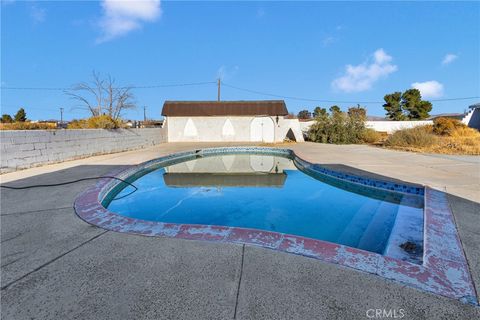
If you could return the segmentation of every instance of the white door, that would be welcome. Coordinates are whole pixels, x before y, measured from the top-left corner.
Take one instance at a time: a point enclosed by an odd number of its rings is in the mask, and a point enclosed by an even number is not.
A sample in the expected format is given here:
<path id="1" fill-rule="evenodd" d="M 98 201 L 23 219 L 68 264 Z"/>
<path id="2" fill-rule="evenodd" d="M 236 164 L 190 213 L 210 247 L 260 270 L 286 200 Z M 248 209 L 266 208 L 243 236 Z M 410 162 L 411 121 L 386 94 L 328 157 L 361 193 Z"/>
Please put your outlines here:
<path id="1" fill-rule="evenodd" d="M 274 123 L 272 119 L 268 117 L 259 117 L 253 119 L 251 123 L 250 132 L 251 141 L 260 142 L 258 141 L 265 142 L 274 142 Z"/>
<path id="2" fill-rule="evenodd" d="M 270 156 L 256 155 L 250 155 L 250 165 L 253 171 L 258 172 L 269 172 L 273 171 L 274 165 L 274 157 Z"/>

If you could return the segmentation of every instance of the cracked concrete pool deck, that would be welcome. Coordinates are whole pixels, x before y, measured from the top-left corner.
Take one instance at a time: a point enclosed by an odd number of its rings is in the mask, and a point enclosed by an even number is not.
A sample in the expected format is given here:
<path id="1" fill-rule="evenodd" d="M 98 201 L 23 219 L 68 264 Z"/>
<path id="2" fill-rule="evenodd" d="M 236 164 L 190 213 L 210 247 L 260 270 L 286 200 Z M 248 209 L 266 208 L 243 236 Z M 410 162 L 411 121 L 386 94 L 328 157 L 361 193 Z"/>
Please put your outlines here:
<path id="1" fill-rule="evenodd" d="M 480 308 L 428 293 L 370 274 L 309 258 L 247 245 L 149 237 L 111 232 L 87 224 L 76 216 L 72 207 L 75 197 L 95 182 L 84 181 L 66 186 L 20 190 L 1 189 L 1 319 L 298 319 L 368 319 L 366 312 L 370 309 L 404 310 L 404 319 L 471 319 L 480 317 Z M 359 145 L 340 146 L 308 143 L 287 145 L 309 161 L 367 176 L 380 176 L 411 183 L 425 184 L 447 193 L 477 293 L 480 289 L 480 157 L 427 155 L 393 151 Z M 174 152 L 207 147 L 244 144 L 194 143 L 168 143 L 146 149 L 93 157 L 0 175 L 2 183 L 14 186 L 53 183 L 106 174 L 122 166 L 136 164 Z"/>

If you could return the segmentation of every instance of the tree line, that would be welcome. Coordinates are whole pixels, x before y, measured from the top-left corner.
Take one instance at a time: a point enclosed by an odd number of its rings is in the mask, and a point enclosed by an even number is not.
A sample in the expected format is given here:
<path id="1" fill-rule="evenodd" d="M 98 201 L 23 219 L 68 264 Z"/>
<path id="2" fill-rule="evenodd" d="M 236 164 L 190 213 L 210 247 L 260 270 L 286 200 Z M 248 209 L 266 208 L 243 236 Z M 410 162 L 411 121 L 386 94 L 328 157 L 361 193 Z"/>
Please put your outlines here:
<path id="1" fill-rule="evenodd" d="M 422 99 L 420 91 L 417 89 L 409 89 L 404 92 L 395 92 L 384 96 L 384 102 L 383 107 L 386 112 L 386 118 L 392 120 L 398 121 L 413 120 L 422 120 L 426 119 L 430 116 L 429 112 L 432 110 L 432 106 L 431 102 Z M 297 114 L 297 118 L 302 119 L 309 119 L 321 117 L 327 113 L 327 108 L 315 107 L 312 113 L 306 109 L 302 110 Z M 338 111 L 341 109 L 335 105 L 329 109 Z M 356 108 L 361 108 L 358 104 Z"/>
<path id="2" fill-rule="evenodd" d="M 11 115 L 7 114 L 2 114 L 1 119 L 0 117 L 0 122 L 3 123 L 23 122 L 26 122 L 27 120 L 26 113 L 24 109 L 25 108 L 20 108 L 14 116 L 13 119 Z"/>

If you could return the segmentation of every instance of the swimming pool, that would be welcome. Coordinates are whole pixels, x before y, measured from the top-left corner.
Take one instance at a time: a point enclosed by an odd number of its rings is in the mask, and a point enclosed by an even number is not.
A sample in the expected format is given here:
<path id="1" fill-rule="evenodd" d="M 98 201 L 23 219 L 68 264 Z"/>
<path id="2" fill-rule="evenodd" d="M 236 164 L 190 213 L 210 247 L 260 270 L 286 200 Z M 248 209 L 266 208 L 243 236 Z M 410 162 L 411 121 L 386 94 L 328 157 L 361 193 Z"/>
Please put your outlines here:
<path id="1" fill-rule="evenodd" d="M 346 183 L 325 175 L 312 175 L 286 154 L 271 154 L 240 153 L 236 154 L 209 154 L 188 158 L 181 162 L 137 172 L 128 180 L 139 189 L 135 192 L 131 186 L 123 184 L 108 194 L 102 203 L 108 210 L 129 218 L 169 223 L 223 226 L 257 229 L 295 235 L 332 242 L 382 254 L 386 251 L 398 214 L 404 212 L 418 219 L 422 226 L 423 199 L 419 196 Z M 416 235 L 410 234 L 420 248 L 423 229 L 418 227 Z"/>
<path id="2" fill-rule="evenodd" d="M 223 147 L 194 150 L 171 154 L 133 166 L 124 167 L 113 172 L 80 194 L 74 202 L 75 213 L 86 222 L 110 231 L 154 237 L 194 240 L 262 246 L 277 251 L 300 255 L 358 270 L 396 281 L 419 289 L 474 304 L 478 301 L 447 198 L 445 193 L 428 187 L 398 182 L 369 174 L 358 174 L 353 170 L 311 163 L 290 149 L 255 147 Z M 138 189 L 131 187 L 132 182 Z"/>

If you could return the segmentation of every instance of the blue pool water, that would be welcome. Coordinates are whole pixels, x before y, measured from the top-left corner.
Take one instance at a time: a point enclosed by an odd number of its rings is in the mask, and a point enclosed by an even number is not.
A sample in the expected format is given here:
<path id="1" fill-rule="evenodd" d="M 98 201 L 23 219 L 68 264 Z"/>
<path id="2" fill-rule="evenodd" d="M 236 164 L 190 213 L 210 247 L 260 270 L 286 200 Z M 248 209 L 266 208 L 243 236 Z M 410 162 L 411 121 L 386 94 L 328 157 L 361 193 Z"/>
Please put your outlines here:
<path id="1" fill-rule="evenodd" d="M 131 182 L 139 189 L 131 194 L 133 188 L 128 186 L 115 192 L 108 199 L 105 204 L 110 211 L 129 217 L 146 220 L 177 223 L 229 226 L 250 228 L 280 232 L 334 242 L 378 253 L 383 253 L 389 239 L 397 214 L 402 207 L 406 207 L 410 210 L 422 211 L 422 199 L 418 197 L 373 189 L 339 181 L 332 178 L 318 176 L 315 178 L 297 169 L 292 160 L 283 157 L 267 155 L 231 154 L 227 155 L 205 157 L 179 163 L 152 171 Z"/>

